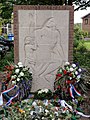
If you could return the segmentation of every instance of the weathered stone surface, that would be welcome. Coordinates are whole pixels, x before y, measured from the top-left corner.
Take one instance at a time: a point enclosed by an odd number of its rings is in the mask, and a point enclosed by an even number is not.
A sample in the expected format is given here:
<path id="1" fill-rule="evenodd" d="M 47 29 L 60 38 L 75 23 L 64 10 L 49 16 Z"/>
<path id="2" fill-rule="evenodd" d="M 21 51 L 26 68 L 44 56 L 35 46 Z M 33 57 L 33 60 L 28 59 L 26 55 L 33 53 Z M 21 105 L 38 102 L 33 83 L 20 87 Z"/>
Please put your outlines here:
<path id="1" fill-rule="evenodd" d="M 54 86 L 53 88 L 54 84 L 55 76 L 58 68 L 63 65 L 65 61 L 69 61 L 69 58 L 72 59 L 72 55 L 71 57 L 72 51 L 72 35 L 73 29 L 70 34 L 70 31 L 73 25 L 73 19 L 70 20 L 70 15 L 72 19 L 73 18 L 73 14 L 68 11 L 70 10 L 65 8 L 65 11 L 63 7 L 62 6 L 60 11 L 58 6 L 56 10 L 51 7 L 46 10 L 46 9 L 44 6 L 42 10 L 39 5 L 39 9 L 31 9 L 33 8 L 28 6 L 28 8 L 22 6 L 22 8 L 19 6 L 18 8 L 17 6 L 15 13 L 19 12 L 18 13 L 18 18 L 17 16 L 18 22 L 19 23 L 15 24 L 15 32 L 18 40 L 19 41 L 14 43 L 18 43 L 15 46 L 19 45 L 17 49 L 15 48 L 17 54 L 15 54 L 15 58 L 17 62 L 17 58 L 18 56 L 18 61 L 21 61 L 24 65 L 29 67 L 33 74 L 32 89 L 32 91 L 35 91 L 41 88 L 48 88 L 52 90 L 53 92 Z M 70 37 L 70 41 L 69 39 Z M 71 45 L 71 49 L 70 47 Z"/>
<path id="2" fill-rule="evenodd" d="M 23 10 L 19 11 L 19 36 L 20 34 L 19 43 L 19 58 L 21 62 L 22 60 L 25 65 L 30 67 L 33 73 L 33 79 L 32 90 L 36 90 L 40 88 L 49 88 L 53 90 L 53 85 L 52 83 L 54 82 L 56 71 L 60 65 L 61 66 L 62 66 L 64 61 L 68 61 L 68 46 L 69 20 L 69 11 L 58 11 L 54 10 L 54 11 L 49 10 L 43 11 L 45 10 L 33 10 L 29 11 L 31 10 L 24 11 L 26 10 Z M 23 20 L 22 18 L 23 16 Z"/>

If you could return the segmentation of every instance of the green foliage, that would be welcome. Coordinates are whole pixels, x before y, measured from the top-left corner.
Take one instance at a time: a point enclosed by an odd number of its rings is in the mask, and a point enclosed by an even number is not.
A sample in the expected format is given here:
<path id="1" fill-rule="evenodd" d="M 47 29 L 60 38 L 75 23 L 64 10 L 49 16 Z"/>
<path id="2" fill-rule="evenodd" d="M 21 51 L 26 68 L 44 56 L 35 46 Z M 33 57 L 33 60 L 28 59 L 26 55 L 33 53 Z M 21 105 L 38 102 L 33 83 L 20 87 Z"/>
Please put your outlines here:
<path id="1" fill-rule="evenodd" d="M 74 53 L 73 55 L 73 59 L 75 63 L 79 63 L 79 64 L 81 67 L 90 68 L 90 52 L 88 50 L 86 53 L 82 53 L 82 54 L 79 52 Z"/>
<path id="2" fill-rule="evenodd" d="M 81 46 L 79 46 L 78 51 L 81 53 L 85 53 L 87 50 L 85 46 L 83 45 Z"/>
<path id="3" fill-rule="evenodd" d="M 73 60 L 75 63 L 79 63 L 80 65 L 81 66 L 87 68 L 88 67 L 89 69 L 90 65 L 90 51 L 89 53 L 90 46 L 89 44 L 90 42 L 88 41 L 81 40 L 85 37 L 87 37 L 88 34 L 86 34 L 88 33 L 81 30 L 81 25 L 79 24 L 75 24 L 74 29 L 74 45 L 73 56 Z"/>
<path id="4" fill-rule="evenodd" d="M 90 7 L 90 1 L 89 0 L 85 1 L 79 0 L 72 0 L 74 1 L 70 0 L 1 0 L 0 7 L 0 14 L 1 18 L 9 20 L 10 18 L 11 20 L 11 15 L 13 11 L 13 5 L 74 5 L 74 3 L 77 7 L 76 6 L 75 10 L 84 9 L 88 7 L 89 5 Z"/>
<path id="5" fill-rule="evenodd" d="M 53 100 L 53 103 L 51 100 L 47 100 L 43 101 L 39 100 L 27 99 L 28 100 L 24 100 L 20 102 L 18 102 L 16 103 L 11 106 L 8 107 L 4 109 L 3 107 L 1 112 L 0 110 L 1 115 L 0 113 L 0 115 L 1 119 L 4 120 L 71 120 L 71 117 L 73 120 L 73 118 L 77 120 L 81 117 L 80 116 L 75 114 L 67 109 L 66 112 L 62 107 L 58 106 L 60 107 L 57 107 L 52 104 L 55 102 L 59 103 L 57 102 L 59 101 Z M 47 104 L 44 102 L 47 101 Z M 59 108 L 58 110 L 56 109 Z"/>
<path id="6" fill-rule="evenodd" d="M 90 51 L 90 40 L 88 40 L 84 42 L 84 44 L 87 50 Z"/>
<path id="7" fill-rule="evenodd" d="M 0 60 L 0 71 L 4 71 L 3 70 L 6 65 L 10 65 L 10 63 L 14 63 L 14 52 L 12 48 L 11 51 L 6 53 L 6 55 L 1 59 Z"/>
<path id="8" fill-rule="evenodd" d="M 84 43 L 86 43 L 82 40 L 80 41 L 79 42 L 79 43 L 77 47 L 77 51 L 81 53 L 83 53 L 87 52 L 87 50 Z"/>
<path id="9" fill-rule="evenodd" d="M 83 38 L 88 36 L 88 32 L 87 31 L 83 31 L 81 28 L 81 24 L 75 24 L 74 27 L 74 40 L 79 40 L 83 39 Z"/>
<path id="10" fill-rule="evenodd" d="M 0 4 L 0 15 L 2 19 L 5 19 L 5 21 L 8 21 L 6 22 L 10 21 L 13 9 L 13 3 L 10 2 L 12 1 L 5 0 L 7 1 L 2 0 Z"/>

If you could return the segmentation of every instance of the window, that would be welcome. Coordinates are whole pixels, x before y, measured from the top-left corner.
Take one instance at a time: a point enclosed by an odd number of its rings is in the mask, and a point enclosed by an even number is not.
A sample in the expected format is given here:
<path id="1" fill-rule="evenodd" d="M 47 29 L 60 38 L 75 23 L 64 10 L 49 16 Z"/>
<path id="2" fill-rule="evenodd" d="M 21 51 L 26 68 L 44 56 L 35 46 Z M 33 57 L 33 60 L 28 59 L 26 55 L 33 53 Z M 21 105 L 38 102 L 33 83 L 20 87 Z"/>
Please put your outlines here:
<path id="1" fill-rule="evenodd" d="M 88 24 L 88 19 L 85 19 L 85 24 Z"/>
<path id="2" fill-rule="evenodd" d="M 11 28 L 11 24 L 8 24 L 8 28 Z"/>

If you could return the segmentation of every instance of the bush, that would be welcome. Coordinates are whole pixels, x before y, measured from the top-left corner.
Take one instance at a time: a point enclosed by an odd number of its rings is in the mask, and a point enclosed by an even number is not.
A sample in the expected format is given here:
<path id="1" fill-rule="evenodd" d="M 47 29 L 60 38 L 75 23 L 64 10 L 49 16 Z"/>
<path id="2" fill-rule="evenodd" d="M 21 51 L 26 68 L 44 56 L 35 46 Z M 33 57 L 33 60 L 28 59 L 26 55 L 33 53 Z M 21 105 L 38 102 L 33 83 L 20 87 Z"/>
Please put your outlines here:
<path id="1" fill-rule="evenodd" d="M 78 47 L 77 50 L 77 51 L 81 53 L 85 53 L 87 50 L 85 46 L 83 45 L 82 45 Z"/>
<path id="2" fill-rule="evenodd" d="M 10 64 L 13 63 L 14 63 L 14 52 L 13 47 L 10 52 L 7 52 L 5 56 L 1 59 L 0 60 L 0 71 L 4 71 L 3 70 L 5 66 Z"/>
<path id="3" fill-rule="evenodd" d="M 79 63 L 79 65 L 85 68 L 90 68 L 90 52 L 88 51 L 86 52 L 81 54 L 81 52 L 77 52 L 73 54 L 73 59 L 75 63 Z"/>

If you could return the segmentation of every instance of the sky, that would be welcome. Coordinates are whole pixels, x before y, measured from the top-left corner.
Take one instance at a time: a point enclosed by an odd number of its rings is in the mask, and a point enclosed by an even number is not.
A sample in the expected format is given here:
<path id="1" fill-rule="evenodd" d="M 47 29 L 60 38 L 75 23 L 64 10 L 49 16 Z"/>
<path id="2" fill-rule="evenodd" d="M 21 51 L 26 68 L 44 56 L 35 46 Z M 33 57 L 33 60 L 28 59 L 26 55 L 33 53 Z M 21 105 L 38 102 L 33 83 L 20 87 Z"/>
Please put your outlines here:
<path id="1" fill-rule="evenodd" d="M 79 10 L 74 12 L 74 23 L 82 23 L 82 19 L 81 18 L 89 13 L 90 13 L 90 7 L 88 7 L 86 11 L 86 9 L 84 10 Z"/>

